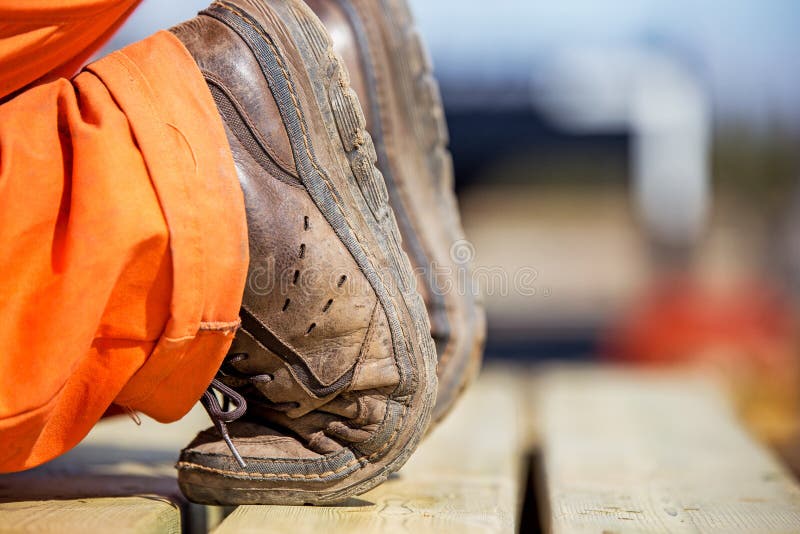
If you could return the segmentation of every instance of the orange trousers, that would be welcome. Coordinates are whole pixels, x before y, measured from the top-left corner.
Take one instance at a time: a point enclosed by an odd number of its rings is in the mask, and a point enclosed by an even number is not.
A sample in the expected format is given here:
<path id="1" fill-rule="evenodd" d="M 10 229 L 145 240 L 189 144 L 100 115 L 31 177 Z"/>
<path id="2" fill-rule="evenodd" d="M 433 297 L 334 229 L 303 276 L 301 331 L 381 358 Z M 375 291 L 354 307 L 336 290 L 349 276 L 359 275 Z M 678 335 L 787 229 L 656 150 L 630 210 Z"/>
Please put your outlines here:
<path id="1" fill-rule="evenodd" d="M 199 70 L 179 40 L 164 31 L 88 65 L 74 79 L 65 79 L 118 27 L 139 0 L 0 0 L 0 179 L 0 472 L 31 468 L 72 448 L 113 405 L 143 412 L 163 422 L 179 420 L 200 397 L 220 365 L 236 328 L 248 261 L 247 235 L 242 194 L 219 115 Z"/>

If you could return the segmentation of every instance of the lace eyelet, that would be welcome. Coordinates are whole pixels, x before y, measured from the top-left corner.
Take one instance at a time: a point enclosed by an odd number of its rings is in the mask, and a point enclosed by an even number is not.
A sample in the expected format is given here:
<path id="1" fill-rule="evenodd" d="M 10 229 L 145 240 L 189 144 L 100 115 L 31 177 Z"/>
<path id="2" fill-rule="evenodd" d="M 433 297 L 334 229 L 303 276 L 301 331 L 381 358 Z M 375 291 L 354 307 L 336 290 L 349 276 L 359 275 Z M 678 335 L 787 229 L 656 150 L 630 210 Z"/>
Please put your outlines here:
<path id="1" fill-rule="evenodd" d="M 268 383 L 274 380 L 274 375 L 267 373 L 263 373 L 265 374 L 253 375 L 248 378 L 249 381 L 259 383 Z"/>
<path id="2" fill-rule="evenodd" d="M 226 362 L 230 363 L 234 363 L 242 361 L 249 359 L 249 353 L 243 352 L 239 352 L 235 353 L 231 353 L 225 358 Z"/>

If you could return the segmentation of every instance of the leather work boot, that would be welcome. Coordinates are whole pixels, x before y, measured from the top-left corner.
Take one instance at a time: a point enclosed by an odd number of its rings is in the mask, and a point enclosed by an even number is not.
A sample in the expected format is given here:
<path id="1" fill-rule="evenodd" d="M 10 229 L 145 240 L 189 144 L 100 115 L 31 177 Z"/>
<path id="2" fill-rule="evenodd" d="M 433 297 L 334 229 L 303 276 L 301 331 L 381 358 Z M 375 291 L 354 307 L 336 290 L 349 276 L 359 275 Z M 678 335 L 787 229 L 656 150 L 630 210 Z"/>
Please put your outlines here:
<path id="1" fill-rule="evenodd" d="M 222 367 L 203 400 L 216 426 L 199 434 L 181 454 L 177 467 L 180 487 L 191 501 L 214 504 L 292 504 L 337 502 L 374 487 L 401 466 L 416 447 L 429 422 L 436 392 L 435 351 L 424 303 L 414 289 L 413 276 L 387 196 L 384 180 L 375 166 L 375 152 L 358 103 L 340 58 L 334 54 L 324 26 L 300 0 L 226 0 L 215 2 L 195 18 L 170 30 L 183 42 L 203 72 L 223 121 L 245 197 L 251 259 L 241 312 L 242 326 Z M 236 406 L 232 409 L 218 403 L 218 394 Z"/>
<path id="2" fill-rule="evenodd" d="M 367 126 L 376 147 L 379 168 L 384 176 L 406 250 L 417 275 L 417 288 L 425 299 L 437 348 L 439 389 L 433 419 L 438 421 L 445 416 L 479 370 L 485 337 L 485 315 L 474 285 L 470 263 L 475 252 L 464 237 L 453 187 L 452 161 L 447 146 L 448 134 L 438 88 L 427 52 L 415 28 L 406 0 L 305 0 L 326 26 L 334 42 L 334 49 L 344 58 L 354 88 L 364 108 Z"/>

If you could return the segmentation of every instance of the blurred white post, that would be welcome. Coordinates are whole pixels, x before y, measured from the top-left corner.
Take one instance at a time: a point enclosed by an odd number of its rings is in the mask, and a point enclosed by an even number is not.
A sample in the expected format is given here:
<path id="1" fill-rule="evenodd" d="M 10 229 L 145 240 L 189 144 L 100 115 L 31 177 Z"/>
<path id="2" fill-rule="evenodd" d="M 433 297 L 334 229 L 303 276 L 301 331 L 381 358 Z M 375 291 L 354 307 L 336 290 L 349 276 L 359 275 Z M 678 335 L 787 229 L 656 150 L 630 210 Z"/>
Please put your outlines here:
<path id="1" fill-rule="evenodd" d="M 691 246 L 704 231 L 710 207 L 710 108 L 702 86 L 689 70 L 668 55 L 640 49 L 589 49 L 573 48 L 551 57 L 550 69 L 534 74 L 534 103 L 544 115 L 567 131 L 594 133 L 626 131 L 631 134 L 631 167 L 633 197 L 648 235 L 659 245 L 683 248 Z"/>
<path id="2" fill-rule="evenodd" d="M 632 136 L 631 168 L 634 182 L 633 190 L 637 206 L 648 232 L 658 243 L 670 246 L 684 247 L 693 244 L 703 232 L 707 222 L 710 200 L 709 155 L 710 134 L 708 103 L 700 86 L 688 73 L 673 62 L 659 58 L 642 64 L 635 75 L 631 95 L 631 112 L 630 116 Z"/>

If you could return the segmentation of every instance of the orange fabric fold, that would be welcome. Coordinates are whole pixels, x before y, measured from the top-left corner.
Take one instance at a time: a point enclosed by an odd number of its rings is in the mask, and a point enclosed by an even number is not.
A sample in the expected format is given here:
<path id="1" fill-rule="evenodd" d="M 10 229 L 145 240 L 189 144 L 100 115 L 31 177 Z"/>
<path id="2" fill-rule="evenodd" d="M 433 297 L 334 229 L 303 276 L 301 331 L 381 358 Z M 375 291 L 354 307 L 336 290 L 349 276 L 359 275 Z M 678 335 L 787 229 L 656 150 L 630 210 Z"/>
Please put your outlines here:
<path id="1" fill-rule="evenodd" d="M 0 0 L 0 96 L 9 94 L 36 81 L 43 82 L 70 76 L 113 34 L 142 0 L 25 0 Z"/>
<path id="2" fill-rule="evenodd" d="M 165 422 L 181 418 L 199 398 L 220 365 L 237 325 L 248 260 L 247 236 L 243 198 L 221 121 L 199 70 L 179 40 L 165 31 L 91 64 L 71 81 L 63 78 L 27 89 L 0 107 L 0 363 L 0 472 L 30 468 L 61 454 L 79 442 L 112 403 L 143 412 Z M 82 4 L 129 6 L 136 2 L 86 1 Z M 8 76 L 3 62 L 0 77 L 6 88 Z"/>

